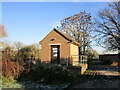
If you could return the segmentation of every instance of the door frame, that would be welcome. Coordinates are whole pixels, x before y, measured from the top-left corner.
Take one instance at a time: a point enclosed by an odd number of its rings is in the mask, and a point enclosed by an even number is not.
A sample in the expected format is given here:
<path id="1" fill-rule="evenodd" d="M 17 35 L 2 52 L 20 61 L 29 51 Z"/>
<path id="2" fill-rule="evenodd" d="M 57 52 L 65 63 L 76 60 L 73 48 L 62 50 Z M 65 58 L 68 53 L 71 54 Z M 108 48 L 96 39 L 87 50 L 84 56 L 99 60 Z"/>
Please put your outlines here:
<path id="1" fill-rule="evenodd" d="M 60 64 L 60 45 L 62 44 L 49 44 L 50 46 L 50 61 L 52 64 L 52 46 L 59 46 L 59 51 L 58 54 L 59 52 L 58 63 L 56 64 Z"/>

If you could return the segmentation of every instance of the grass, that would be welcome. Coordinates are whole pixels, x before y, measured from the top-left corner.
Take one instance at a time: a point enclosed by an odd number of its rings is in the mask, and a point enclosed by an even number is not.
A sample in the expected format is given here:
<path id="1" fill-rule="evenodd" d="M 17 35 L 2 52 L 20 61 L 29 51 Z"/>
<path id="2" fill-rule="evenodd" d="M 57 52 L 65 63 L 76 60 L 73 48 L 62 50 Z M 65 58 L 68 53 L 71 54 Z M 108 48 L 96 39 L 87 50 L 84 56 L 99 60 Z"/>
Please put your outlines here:
<path id="1" fill-rule="evenodd" d="M 87 73 L 93 72 L 93 70 L 89 70 L 89 69 L 84 72 Z"/>
<path id="2" fill-rule="evenodd" d="M 16 81 L 17 80 L 14 80 L 12 76 L 8 78 L 6 77 L 1 76 L 0 81 L 0 87 L 3 88 L 23 88 L 24 86 Z"/>

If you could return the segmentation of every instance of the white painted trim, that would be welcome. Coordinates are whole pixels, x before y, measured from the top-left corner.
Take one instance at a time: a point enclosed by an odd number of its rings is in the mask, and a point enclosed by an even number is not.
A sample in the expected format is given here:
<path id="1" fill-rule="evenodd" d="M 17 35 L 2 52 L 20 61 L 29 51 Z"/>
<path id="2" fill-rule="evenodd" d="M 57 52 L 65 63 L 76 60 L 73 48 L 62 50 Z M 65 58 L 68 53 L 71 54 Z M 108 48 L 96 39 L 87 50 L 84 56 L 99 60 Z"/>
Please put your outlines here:
<path id="1" fill-rule="evenodd" d="M 48 44 L 51 45 L 61 45 L 61 43 L 56 43 L 54 44 Z"/>

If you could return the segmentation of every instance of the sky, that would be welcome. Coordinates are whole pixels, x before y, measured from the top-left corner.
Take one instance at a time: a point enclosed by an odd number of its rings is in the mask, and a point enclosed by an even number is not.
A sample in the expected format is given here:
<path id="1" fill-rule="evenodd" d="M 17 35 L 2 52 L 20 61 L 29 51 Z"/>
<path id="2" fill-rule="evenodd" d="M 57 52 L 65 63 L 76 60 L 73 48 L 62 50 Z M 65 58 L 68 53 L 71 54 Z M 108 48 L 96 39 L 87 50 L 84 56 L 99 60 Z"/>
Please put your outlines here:
<path id="1" fill-rule="evenodd" d="M 3 2 L 118 2 L 120 0 L 0 0 Z"/>
<path id="2" fill-rule="evenodd" d="M 85 11 L 91 14 L 91 16 L 96 17 L 98 13 L 98 11 L 106 7 L 107 7 L 108 3 L 106 2 L 2 2 L 1 4 L 0 2 L 0 7 L 2 4 L 2 9 L 1 8 L 0 11 L 2 10 L 2 16 L 0 14 L 0 24 L 3 24 L 5 27 L 6 32 L 7 30 L 9 40 L 12 42 L 19 41 L 27 45 L 38 43 L 54 28 L 58 25 L 59 25 L 60 21 L 67 17 L 71 16 L 80 12 Z M 100 53 L 103 51 L 97 47 L 94 47 L 94 49 L 95 49 Z"/>

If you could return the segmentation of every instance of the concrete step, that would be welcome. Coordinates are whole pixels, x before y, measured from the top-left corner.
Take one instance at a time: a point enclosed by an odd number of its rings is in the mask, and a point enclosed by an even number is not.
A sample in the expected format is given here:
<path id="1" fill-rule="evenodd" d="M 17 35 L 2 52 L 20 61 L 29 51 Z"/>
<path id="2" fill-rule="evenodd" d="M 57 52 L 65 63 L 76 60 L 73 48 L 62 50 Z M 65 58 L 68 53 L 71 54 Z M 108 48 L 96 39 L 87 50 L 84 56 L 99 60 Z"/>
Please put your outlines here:
<path id="1" fill-rule="evenodd" d="M 105 71 L 101 70 L 99 71 L 95 71 L 83 73 L 86 75 L 91 75 L 95 76 L 99 75 L 108 76 L 120 76 L 120 72 L 114 71 Z"/>

